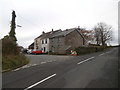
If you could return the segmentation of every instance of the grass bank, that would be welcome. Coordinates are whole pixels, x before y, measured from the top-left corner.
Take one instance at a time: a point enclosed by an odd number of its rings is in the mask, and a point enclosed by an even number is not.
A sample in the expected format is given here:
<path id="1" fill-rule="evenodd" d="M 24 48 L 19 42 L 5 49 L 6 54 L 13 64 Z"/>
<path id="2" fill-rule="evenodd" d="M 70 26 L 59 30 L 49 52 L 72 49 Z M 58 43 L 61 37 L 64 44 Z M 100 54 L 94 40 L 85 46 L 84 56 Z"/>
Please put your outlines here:
<path id="1" fill-rule="evenodd" d="M 29 63 L 29 61 L 27 57 L 24 56 L 26 55 L 21 54 L 19 55 L 11 55 L 3 56 L 2 59 L 2 72 L 10 71 L 14 69 L 18 68 Z"/>

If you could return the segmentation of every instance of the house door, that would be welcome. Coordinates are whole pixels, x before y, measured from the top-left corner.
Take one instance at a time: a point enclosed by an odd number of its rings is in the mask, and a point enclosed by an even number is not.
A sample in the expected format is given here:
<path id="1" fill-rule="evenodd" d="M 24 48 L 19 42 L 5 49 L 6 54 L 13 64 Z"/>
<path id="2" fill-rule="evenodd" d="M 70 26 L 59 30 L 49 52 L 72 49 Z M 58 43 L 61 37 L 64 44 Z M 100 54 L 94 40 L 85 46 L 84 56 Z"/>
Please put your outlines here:
<path id="1" fill-rule="evenodd" d="M 51 51 L 54 52 L 55 52 L 55 47 L 54 49 L 53 45 Z"/>
<path id="2" fill-rule="evenodd" d="M 46 52 L 46 48 L 44 46 L 43 51 Z"/>

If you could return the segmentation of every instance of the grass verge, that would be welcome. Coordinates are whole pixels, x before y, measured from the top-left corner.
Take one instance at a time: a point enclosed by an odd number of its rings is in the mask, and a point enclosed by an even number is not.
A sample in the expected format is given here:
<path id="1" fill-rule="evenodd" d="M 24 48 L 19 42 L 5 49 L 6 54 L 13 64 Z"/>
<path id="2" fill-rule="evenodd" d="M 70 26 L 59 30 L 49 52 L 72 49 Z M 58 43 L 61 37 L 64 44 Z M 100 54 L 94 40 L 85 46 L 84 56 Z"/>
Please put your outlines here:
<path id="1" fill-rule="evenodd" d="M 10 71 L 14 69 L 18 68 L 25 65 L 29 63 L 29 61 L 27 57 L 24 56 L 26 55 L 21 54 L 19 55 L 11 55 L 3 56 L 2 59 L 2 72 Z"/>

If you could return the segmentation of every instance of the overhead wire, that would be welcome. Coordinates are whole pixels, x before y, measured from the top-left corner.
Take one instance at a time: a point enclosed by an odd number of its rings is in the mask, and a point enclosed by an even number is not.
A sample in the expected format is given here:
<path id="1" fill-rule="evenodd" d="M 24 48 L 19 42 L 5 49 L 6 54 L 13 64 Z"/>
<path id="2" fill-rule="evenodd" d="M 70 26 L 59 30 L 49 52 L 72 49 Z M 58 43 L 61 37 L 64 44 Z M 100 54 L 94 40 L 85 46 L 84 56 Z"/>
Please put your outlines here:
<path id="1" fill-rule="evenodd" d="M 11 5 L 12 3 L 12 7 L 16 10 L 14 11 L 17 12 L 17 16 L 19 17 L 24 21 L 30 24 L 36 28 L 39 29 L 41 29 L 41 27 L 38 27 L 40 26 L 27 19 L 22 16 L 18 11 L 12 1 Z"/>

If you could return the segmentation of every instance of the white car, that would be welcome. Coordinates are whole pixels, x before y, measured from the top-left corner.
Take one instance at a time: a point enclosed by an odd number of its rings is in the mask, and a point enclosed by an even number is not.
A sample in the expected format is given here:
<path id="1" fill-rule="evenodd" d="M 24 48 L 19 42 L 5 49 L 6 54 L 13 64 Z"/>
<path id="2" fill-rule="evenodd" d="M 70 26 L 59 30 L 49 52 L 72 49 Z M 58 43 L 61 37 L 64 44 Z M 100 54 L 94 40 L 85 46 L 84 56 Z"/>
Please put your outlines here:
<path id="1" fill-rule="evenodd" d="M 33 50 L 32 49 L 28 49 L 27 52 L 29 54 L 31 54 Z"/>

